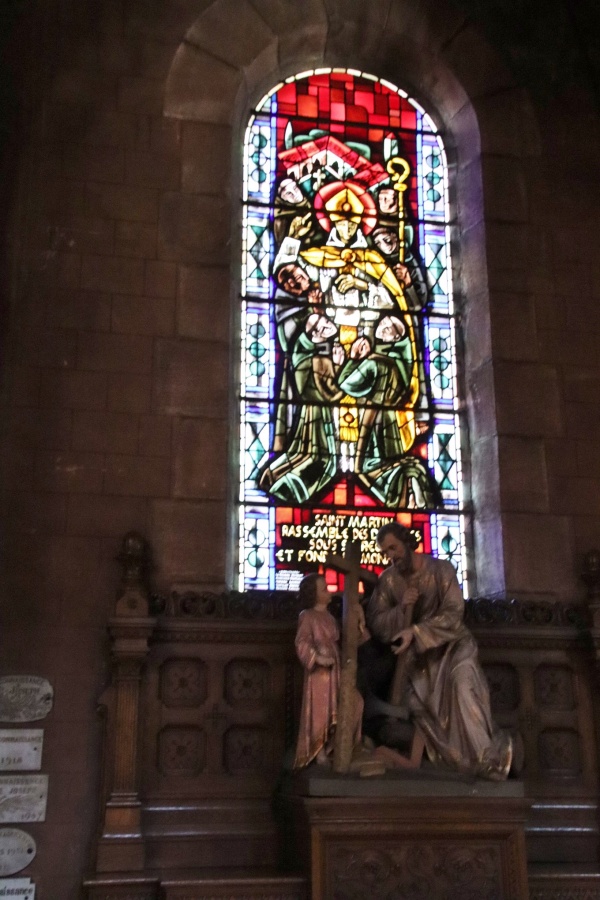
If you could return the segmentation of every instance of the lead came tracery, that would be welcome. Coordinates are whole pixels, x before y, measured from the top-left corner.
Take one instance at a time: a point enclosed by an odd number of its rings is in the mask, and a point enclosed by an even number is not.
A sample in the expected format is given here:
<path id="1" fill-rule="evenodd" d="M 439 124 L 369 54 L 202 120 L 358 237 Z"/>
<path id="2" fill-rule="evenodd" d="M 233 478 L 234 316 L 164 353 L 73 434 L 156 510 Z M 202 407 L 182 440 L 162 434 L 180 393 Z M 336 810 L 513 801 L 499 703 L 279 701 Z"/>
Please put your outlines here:
<path id="1" fill-rule="evenodd" d="M 319 70 L 303 73 L 275 87 L 257 106 L 247 128 L 244 152 L 242 298 L 239 589 L 294 589 L 302 575 L 321 567 L 328 552 L 343 553 L 347 540 L 360 539 L 364 564 L 379 572 L 384 564 L 374 539 L 379 526 L 394 518 L 415 530 L 425 551 L 451 560 L 464 583 L 466 566 L 455 316 L 452 290 L 446 157 L 441 137 L 430 116 L 415 101 L 389 83 L 354 70 Z M 331 588 L 338 587 L 336 573 L 326 573 Z"/>

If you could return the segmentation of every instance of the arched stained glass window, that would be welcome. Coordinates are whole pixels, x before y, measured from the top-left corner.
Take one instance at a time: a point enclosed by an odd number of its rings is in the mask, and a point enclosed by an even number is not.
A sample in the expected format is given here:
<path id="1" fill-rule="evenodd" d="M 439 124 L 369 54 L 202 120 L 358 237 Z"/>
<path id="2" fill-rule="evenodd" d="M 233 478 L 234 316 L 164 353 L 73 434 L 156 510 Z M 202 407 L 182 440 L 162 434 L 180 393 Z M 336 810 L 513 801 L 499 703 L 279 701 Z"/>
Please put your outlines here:
<path id="1" fill-rule="evenodd" d="M 455 324 L 450 253 L 447 166 L 442 139 L 432 119 L 414 100 L 390 83 L 355 70 L 319 69 L 290 78 L 270 91 L 250 117 L 244 148 L 240 412 L 239 589 L 293 590 L 304 573 L 321 570 L 328 553 L 343 553 L 348 540 L 361 540 L 362 564 L 379 572 L 384 566 L 375 538 L 380 525 L 395 519 L 413 529 L 425 551 L 452 561 L 465 588 L 466 562 Z M 337 587 L 337 573 L 326 572 L 331 588 Z"/>

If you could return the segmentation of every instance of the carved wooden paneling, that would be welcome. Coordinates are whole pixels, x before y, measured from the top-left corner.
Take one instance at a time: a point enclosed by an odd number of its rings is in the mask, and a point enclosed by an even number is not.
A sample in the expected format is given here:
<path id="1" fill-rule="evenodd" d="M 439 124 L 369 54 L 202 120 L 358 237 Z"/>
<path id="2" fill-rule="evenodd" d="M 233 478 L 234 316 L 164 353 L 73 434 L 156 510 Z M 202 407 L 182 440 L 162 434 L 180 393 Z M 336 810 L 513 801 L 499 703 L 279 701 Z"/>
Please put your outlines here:
<path id="1" fill-rule="evenodd" d="M 206 763 L 206 735 L 202 729 L 192 726 L 167 726 L 158 734 L 158 764 L 162 773 L 166 775 L 176 775 L 192 777 L 199 774 L 204 768 Z"/>
<path id="2" fill-rule="evenodd" d="M 233 726 L 225 732 L 223 745 L 224 763 L 225 768 L 230 774 L 241 775 L 254 772 L 258 773 L 271 770 L 273 757 L 270 736 L 267 730 L 261 727 L 243 726 Z"/>
<path id="3" fill-rule="evenodd" d="M 207 692 L 207 678 L 206 667 L 202 661 L 197 659 L 173 659 L 165 662 L 161 668 L 160 677 L 160 696 L 164 705 L 168 707 L 186 707 L 190 708 L 199 706 L 206 700 Z"/>
<path id="4" fill-rule="evenodd" d="M 539 764 L 541 772 L 549 776 L 567 777 L 574 778 L 580 776 L 582 768 L 581 763 L 581 752 L 579 735 L 575 730 L 569 729 L 550 728 L 544 730 L 540 733 L 538 741 L 539 755 Z"/>
<path id="5" fill-rule="evenodd" d="M 427 845 L 422 841 L 403 841 L 401 846 L 387 845 L 377 841 L 377 850 L 364 848 L 352 850 L 340 847 L 330 852 L 328 862 L 328 881 L 332 891 L 331 896 L 339 900 L 363 900 L 367 896 L 373 900 L 389 900 L 390 896 L 398 900 L 457 900 L 496 900 L 503 896 L 502 856 L 498 848 L 484 843 L 466 846 L 464 841 L 431 841 Z"/>
<path id="6" fill-rule="evenodd" d="M 518 709 L 521 697 L 518 673 L 514 666 L 507 664 L 488 664 L 483 667 L 489 685 L 491 705 L 493 713 L 500 712 L 511 712 Z"/>
<path id="7" fill-rule="evenodd" d="M 224 688 L 225 700 L 233 706 L 237 704 L 249 704 L 265 703 L 269 701 L 270 693 L 270 668 L 266 661 L 259 659 L 236 658 L 227 663 L 225 667 Z"/>

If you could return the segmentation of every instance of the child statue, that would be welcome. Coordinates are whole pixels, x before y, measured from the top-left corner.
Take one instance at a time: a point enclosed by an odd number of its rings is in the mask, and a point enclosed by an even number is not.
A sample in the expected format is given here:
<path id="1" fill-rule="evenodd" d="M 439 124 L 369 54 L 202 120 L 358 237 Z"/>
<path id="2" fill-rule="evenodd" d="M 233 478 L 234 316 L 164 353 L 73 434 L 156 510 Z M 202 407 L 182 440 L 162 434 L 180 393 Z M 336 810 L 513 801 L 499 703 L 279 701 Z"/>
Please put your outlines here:
<path id="1" fill-rule="evenodd" d="M 333 737 L 337 720 L 338 698 L 340 679 L 340 653 L 338 645 L 340 634 L 337 622 L 328 610 L 331 599 L 324 576 L 312 572 L 303 578 L 299 590 L 299 600 L 304 608 L 300 613 L 295 643 L 297 655 L 304 669 L 304 679 L 299 731 L 294 765 L 294 769 L 300 769 L 315 761 L 319 764 L 329 764 L 329 757 L 333 750 Z M 358 745 L 361 740 L 362 698 L 356 690 L 356 702 L 354 712 L 354 744 Z"/>

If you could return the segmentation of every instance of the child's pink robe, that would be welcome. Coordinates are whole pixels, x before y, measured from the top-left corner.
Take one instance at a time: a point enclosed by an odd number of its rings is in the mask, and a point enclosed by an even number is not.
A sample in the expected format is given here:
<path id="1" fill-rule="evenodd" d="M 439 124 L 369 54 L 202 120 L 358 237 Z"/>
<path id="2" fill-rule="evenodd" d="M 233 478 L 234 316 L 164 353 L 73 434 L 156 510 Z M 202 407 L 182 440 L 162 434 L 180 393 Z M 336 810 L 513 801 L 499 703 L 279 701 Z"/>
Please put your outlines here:
<path id="1" fill-rule="evenodd" d="M 308 765 L 326 744 L 337 721 L 337 708 L 340 674 L 340 661 L 338 644 L 339 630 L 336 621 L 328 611 L 319 611 L 312 608 L 301 612 L 295 641 L 297 655 L 304 668 L 304 682 L 300 723 L 294 768 L 301 768 Z M 317 654 L 334 658 L 335 662 L 332 667 L 326 667 L 316 664 L 315 659 Z"/>

